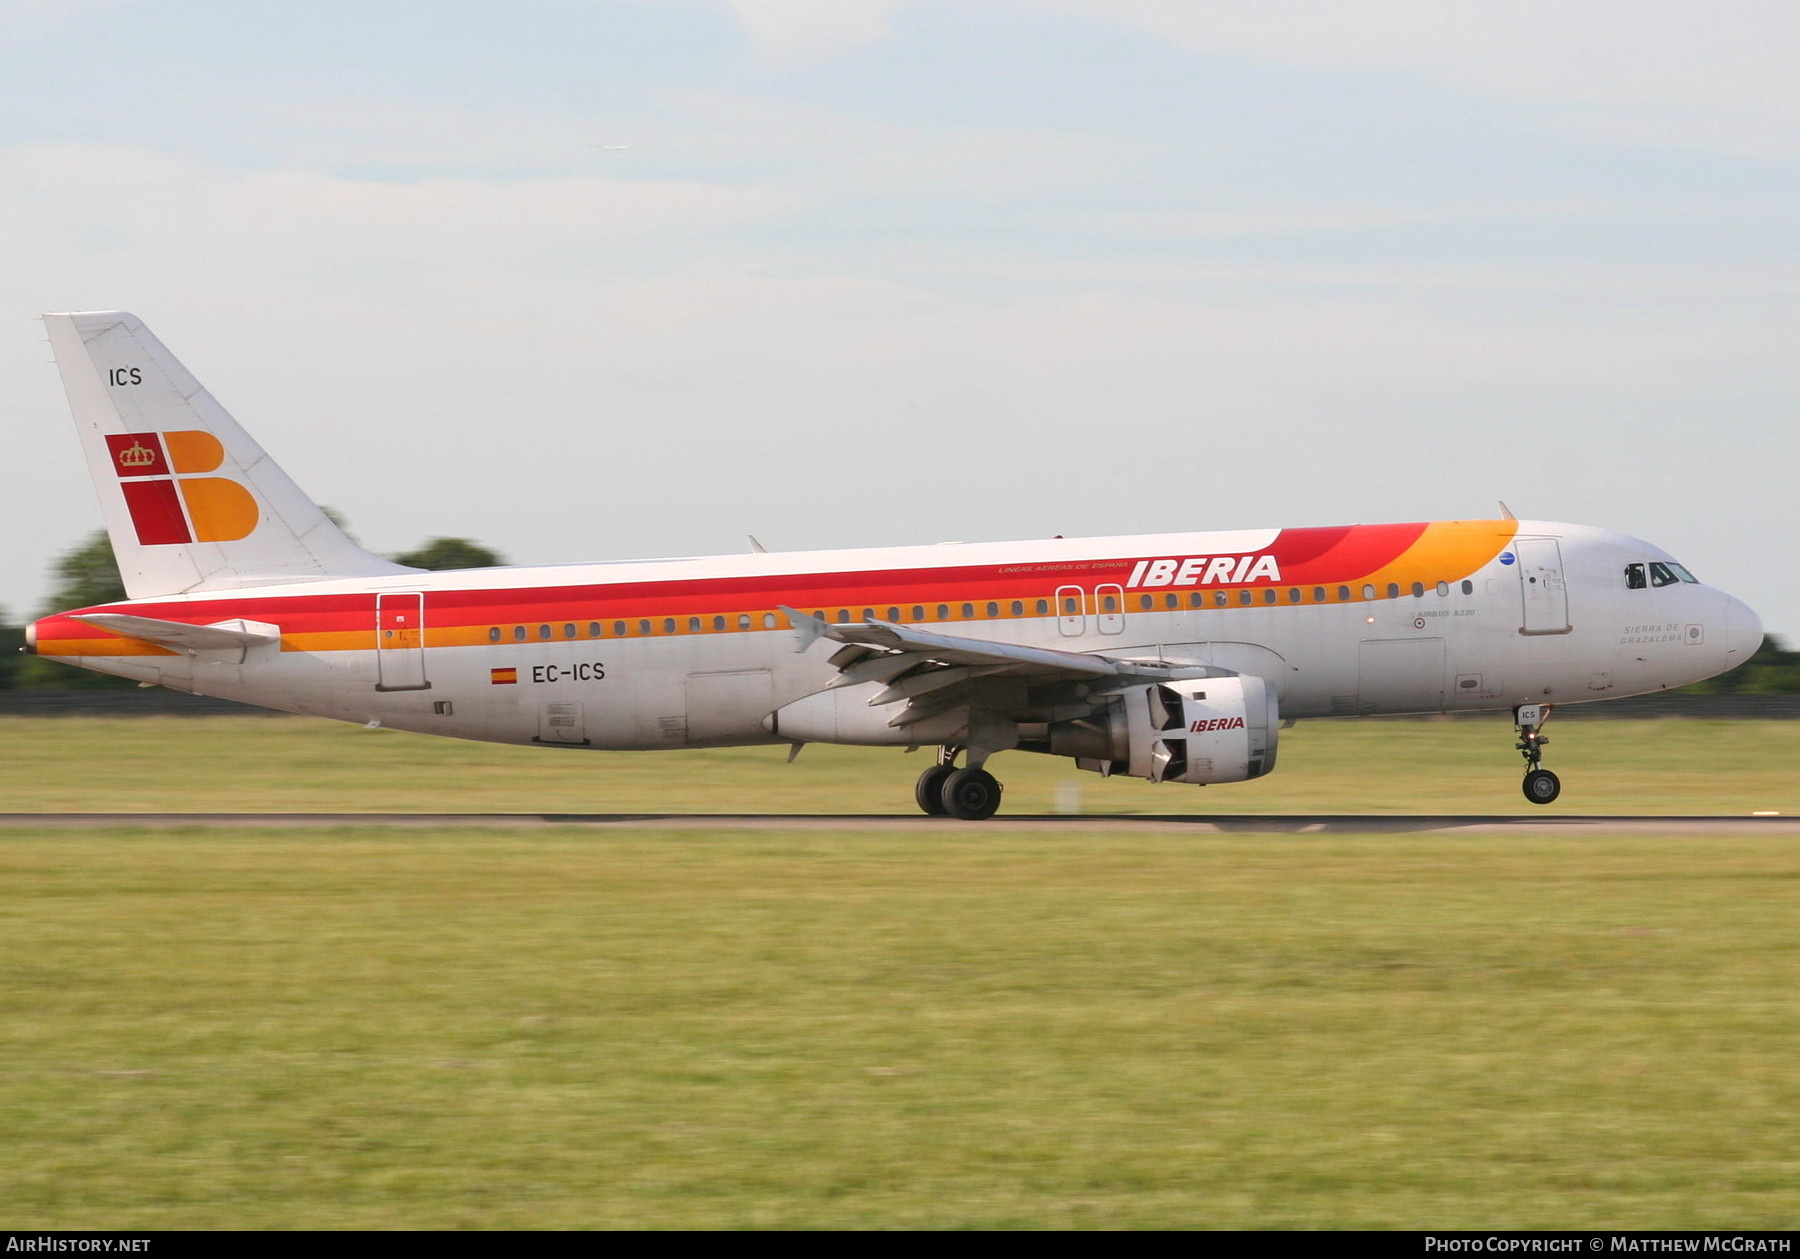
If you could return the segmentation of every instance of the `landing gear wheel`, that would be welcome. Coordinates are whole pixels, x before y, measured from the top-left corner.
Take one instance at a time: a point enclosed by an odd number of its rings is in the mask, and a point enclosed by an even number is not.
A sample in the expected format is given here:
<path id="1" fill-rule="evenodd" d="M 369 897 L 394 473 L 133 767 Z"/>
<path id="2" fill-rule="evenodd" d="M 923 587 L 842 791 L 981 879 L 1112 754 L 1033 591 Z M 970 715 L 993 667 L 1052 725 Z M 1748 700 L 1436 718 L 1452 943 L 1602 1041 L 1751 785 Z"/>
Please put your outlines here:
<path id="1" fill-rule="evenodd" d="M 945 782 L 957 769 L 953 764 L 941 764 L 930 767 L 921 774 L 915 786 L 915 801 L 922 811 L 929 815 L 942 816 L 949 812 L 943 798 Z"/>
<path id="2" fill-rule="evenodd" d="M 1522 786 L 1523 793 L 1530 802 L 1540 805 L 1547 805 L 1556 800 L 1560 793 L 1560 781 L 1554 772 L 1541 769 L 1534 769 L 1525 775 Z"/>
<path id="3" fill-rule="evenodd" d="M 1001 800 L 1002 786 L 992 775 L 980 768 L 964 768 L 953 772 L 944 780 L 941 792 L 943 811 L 954 817 L 964 820 L 983 820 L 990 817 L 996 812 Z"/>

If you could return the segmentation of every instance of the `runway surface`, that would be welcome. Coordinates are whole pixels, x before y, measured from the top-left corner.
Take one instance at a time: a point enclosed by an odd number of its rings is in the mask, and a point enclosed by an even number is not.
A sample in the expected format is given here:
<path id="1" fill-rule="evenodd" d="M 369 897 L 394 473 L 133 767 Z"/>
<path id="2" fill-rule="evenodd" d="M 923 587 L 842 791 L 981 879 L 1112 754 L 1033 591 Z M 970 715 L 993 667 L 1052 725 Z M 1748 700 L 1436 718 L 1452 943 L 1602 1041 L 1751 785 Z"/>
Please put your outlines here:
<path id="1" fill-rule="evenodd" d="M 1526 835 L 1673 834 L 1800 834 L 1800 815 L 1476 815 L 1408 814 L 1194 815 L 1124 816 L 1047 814 L 998 816 L 983 822 L 905 815 L 771 815 L 523 813 L 0 813 L 0 829 L 43 828 L 341 828 L 345 827 L 690 830 L 848 830 L 925 835 L 950 831 L 1003 834 L 1025 831 L 1072 834 L 1102 829 L 1114 832 L 1188 834 L 1292 833 L 1296 834 L 1503 833 Z"/>

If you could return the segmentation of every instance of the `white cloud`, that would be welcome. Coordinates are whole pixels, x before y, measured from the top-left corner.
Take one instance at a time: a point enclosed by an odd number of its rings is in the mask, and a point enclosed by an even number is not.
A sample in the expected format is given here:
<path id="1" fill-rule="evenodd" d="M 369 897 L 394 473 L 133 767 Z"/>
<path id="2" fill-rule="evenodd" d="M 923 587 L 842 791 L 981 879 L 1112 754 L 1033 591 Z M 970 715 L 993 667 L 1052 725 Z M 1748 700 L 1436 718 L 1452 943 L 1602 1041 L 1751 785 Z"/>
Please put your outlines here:
<path id="1" fill-rule="evenodd" d="M 895 0 L 713 0 L 728 10 L 751 38 L 760 57 L 770 64 L 786 66 L 826 59 L 848 49 L 874 42 L 887 35 L 887 15 L 903 6 Z"/>
<path id="2" fill-rule="evenodd" d="M 685 116 L 681 128 L 664 134 L 664 142 L 680 145 L 685 156 L 717 164 L 711 168 L 724 176 L 744 166 L 781 169 L 784 178 L 816 194 L 872 202 L 934 201 L 945 207 L 1094 187 L 1096 180 L 1117 180 L 1125 172 L 1150 167 L 1162 151 L 1159 143 L 1086 132 L 996 125 L 949 127 L 913 119 L 857 116 L 814 105 L 800 105 L 741 94 L 687 94 L 676 101 Z"/>
<path id="3" fill-rule="evenodd" d="M 1320 5 L 1309 0 L 1251 0 L 1197 6 L 1183 0 L 1023 0 L 1032 7 L 1137 27 L 1198 51 L 1309 66 L 1395 71 L 1505 100 L 1585 107 L 1567 122 L 1636 142 L 1702 145 L 1729 151 L 1790 156 L 1800 153 L 1800 80 L 1792 71 L 1792 51 L 1800 42 L 1800 8 L 1775 0 L 1751 0 L 1701 5 L 1679 0 L 1379 0 L 1353 5 Z"/>
<path id="4" fill-rule="evenodd" d="M 47 28 L 68 20 L 88 15 L 95 10 L 122 7 L 138 0 L 0 0 L 0 26 L 31 31 Z"/>
<path id="5" fill-rule="evenodd" d="M 1194 51 L 1302 66 L 1381 71 L 1414 76 L 1493 99 L 1556 106 L 1560 123 L 1597 137 L 1650 145 L 1679 145 L 1752 155 L 1790 157 L 1800 153 L 1800 77 L 1793 74 L 1792 50 L 1800 44 L 1800 7 L 1781 0 L 1733 0 L 1701 5 L 1688 0 L 1372 0 L 1354 5 L 1326 5 L 1304 0 L 1009 0 L 1005 8 L 1077 17 L 1148 32 Z M 787 64 L 819 60 L 884 38 L 896 13 L 940 0 L 714 0 L 728 9 L 768 58 Z"/>

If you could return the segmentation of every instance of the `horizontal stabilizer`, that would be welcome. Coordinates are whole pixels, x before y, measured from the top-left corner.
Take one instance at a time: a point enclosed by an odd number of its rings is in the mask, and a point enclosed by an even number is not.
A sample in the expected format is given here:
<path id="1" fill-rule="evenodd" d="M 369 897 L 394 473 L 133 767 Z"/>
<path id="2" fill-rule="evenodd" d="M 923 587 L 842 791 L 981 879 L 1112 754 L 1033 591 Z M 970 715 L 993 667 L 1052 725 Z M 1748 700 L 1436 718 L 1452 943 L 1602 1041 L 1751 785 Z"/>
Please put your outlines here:
<path id="1" fill-rule="evenodd" d="M 76 615 L 72 618 L 126 637 L 183 650 L 243 649 L 262 644 L 280 642 L 280 627 L 267 623 L 237 619 L 201 625 L 116 613 L 90 613 Z"/>

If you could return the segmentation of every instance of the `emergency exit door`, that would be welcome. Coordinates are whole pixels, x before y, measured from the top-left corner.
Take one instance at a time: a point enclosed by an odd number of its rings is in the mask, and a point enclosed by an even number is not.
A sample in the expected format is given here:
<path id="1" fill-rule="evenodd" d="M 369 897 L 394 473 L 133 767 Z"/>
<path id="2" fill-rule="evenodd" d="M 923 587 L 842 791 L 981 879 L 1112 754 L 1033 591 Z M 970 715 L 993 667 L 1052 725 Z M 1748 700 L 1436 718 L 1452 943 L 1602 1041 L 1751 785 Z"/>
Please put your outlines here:
<path id="1" fill-rule="evenodd" d="M 1063 636 L 1078 637 L 1086 633 L 1086 589 L 1078 586 L 1062 586 L 1055 590 L 1058 629 Z"/>

